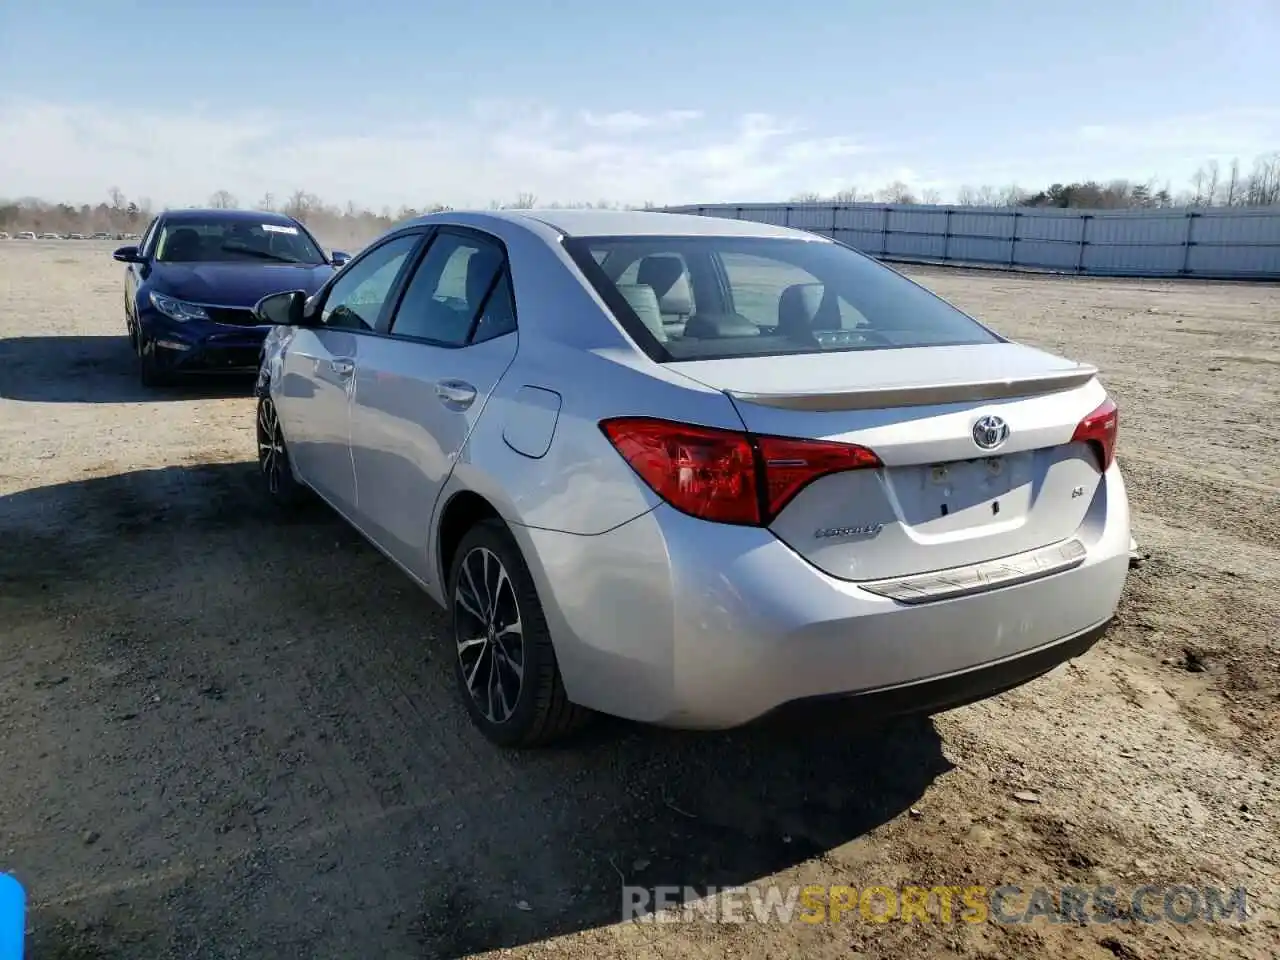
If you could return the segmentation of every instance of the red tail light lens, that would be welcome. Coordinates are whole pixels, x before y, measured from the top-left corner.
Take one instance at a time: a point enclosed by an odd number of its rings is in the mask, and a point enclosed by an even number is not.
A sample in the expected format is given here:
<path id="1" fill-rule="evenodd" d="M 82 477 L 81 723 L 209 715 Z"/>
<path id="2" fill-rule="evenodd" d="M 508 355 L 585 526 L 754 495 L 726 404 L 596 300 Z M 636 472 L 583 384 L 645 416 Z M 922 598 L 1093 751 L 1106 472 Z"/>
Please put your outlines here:
<path id="1" fill-rule="evenodd" d="M 622 418 L 602 421 L 601 429 L 626 461 L 659 496 L 681 511 L 709 521 L 760 526 L 769 523 L 802 488 L 819 477 L 834 472 L 881 465 L 875 454 L 865 448 L 836 442 L 753 436 L 745 433 L 646 418 Z"/>
<path id="2" fill-rule="evenodd" d="M 793 439 L 763 436 L 756 439 L 765 466 L 766 504 L 770 517 L 776 516 L 790 500 L 812 481 L 827 474 L 862 468 L 877 467 L 882 465 L 877 455 L 864 447 L 836 442 Z"/>
<path id="3" fill-rule="evenodd" d="M 1118 407 L 1112 399 L 1107 398 L 1103 403 L 1081 421 L 1075 429 L 1072 440 L 1089 443 L 1096 453 L 1101 471 L 1107 470 L 1114 461 L 1118 432 Z"/>

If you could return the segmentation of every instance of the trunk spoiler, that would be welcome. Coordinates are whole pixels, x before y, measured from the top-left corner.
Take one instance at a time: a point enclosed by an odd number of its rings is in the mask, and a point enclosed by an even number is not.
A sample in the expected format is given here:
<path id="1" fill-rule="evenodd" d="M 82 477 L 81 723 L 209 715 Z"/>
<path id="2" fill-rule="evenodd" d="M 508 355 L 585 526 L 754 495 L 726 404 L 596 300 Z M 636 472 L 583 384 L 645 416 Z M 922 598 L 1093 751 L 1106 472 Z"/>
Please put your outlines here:
<path id="1" fill-rule="evenodd" d="M 769 407 L 815 412 L 841 411 L 935 405 L 963 402 L 981 402 L 1039 395 L 1069 390 L 1086 384 L 1098 374 L 1097 368 L 1088 365 L 1013 378 L 962 381 L 949 383 L 857 388 L 822 392 L 790 392 L 762 393 L 727 390 L 733 400 Z"/>

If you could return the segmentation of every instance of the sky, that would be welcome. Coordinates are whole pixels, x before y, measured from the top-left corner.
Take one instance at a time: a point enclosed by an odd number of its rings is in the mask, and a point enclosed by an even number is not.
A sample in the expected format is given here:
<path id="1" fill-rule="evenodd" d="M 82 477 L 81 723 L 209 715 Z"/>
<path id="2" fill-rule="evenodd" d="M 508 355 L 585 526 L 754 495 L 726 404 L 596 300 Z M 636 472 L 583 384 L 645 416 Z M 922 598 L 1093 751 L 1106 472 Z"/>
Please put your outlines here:
<path id="1" fill-rule="evenodd" d="M 0 0 L 0 197 L 98 203 L 112 187 L 158 206 L 204 204 L 215 190 L 228 190 L 245 206 L 305 189 L 331 203 L 371 207 L 480 206 L 530 193 L 542 204 L 590 201 L 668 204 L 784 200 L 800 192 L 871 191 L 895 179 L 950 200 L 962 185 L 1039 186 L 1082 179 L 1157 179 L 1177 193 L 1201 163 L 1280 151 L 1280 0 L 647 0 L 39 0 Z"/>

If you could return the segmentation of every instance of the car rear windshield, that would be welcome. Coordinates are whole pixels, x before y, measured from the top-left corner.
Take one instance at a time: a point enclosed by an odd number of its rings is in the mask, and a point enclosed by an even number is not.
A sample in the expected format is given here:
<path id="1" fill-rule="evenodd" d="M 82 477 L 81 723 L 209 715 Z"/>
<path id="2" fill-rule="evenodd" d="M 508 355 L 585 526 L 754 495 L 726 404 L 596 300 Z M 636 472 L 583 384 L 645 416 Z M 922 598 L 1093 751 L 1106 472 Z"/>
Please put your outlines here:
<path id="1" fill-rule="evenodd" d="M 156 259 L 162 262 L 239 262 L 320 264 L 326 262 L 324 255 L 307 233 L 295 224 L 285 221 L 214 218 L 200 219 L 188 217 L 166 219 L 156 241 Z"/>
<path id="2" fill-rule="evenodd" d="M 635 341 L 655 360 L 670 361 L 1002 342 L 1000 337 L 929 291 L 866 256 L 840 244 L 803 238 L 677 237 L 578 237 L 564 240 L 568 252 Z"/>

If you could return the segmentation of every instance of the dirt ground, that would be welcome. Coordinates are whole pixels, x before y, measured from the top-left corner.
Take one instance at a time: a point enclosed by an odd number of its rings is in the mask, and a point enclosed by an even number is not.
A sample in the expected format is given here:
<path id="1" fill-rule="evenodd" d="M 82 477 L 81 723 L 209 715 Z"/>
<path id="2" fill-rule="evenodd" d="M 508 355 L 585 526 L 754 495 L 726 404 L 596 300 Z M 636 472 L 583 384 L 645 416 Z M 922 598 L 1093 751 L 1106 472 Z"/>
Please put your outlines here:
<path id="1" fill-rule="evenodd" d="M 243 384 L 160 395 L 140 390 L 123 332 L 121 269 L 98 244 L 0 242 L 0 870 L 15 872 L 30 894 L 29 937 L 34 958 L 447 957 L 471 956 L 694 957 L 1273 957 L 1280 953 L 1280 809 L 1280 286 L 1078 280 L 922 268 L 908 271 L 1005 334 L 1097 364 L 1122 408 L 1120 451 L 1147 565 L 1132 572 L 1118 623 L 1090 654 L 1023 688 L 935 718 L 872 727 L 831 714 L 820 723 L 697 736 L 606 722 L 568 748 L 512 756 L 489 746 L 470 730 L 453 690 L 441 615 L 404 577 L 326 511 L 285 524 L 266 510 L 255 483 L 251 400 Z M 1242 923 L 869 923 L 855 913 L 837 923 L 620 923 L 623 880 L 639 885 L 1116 886 L 1121 898 L 1144 883 L 1247 888 L 1250 918 Z"/>

